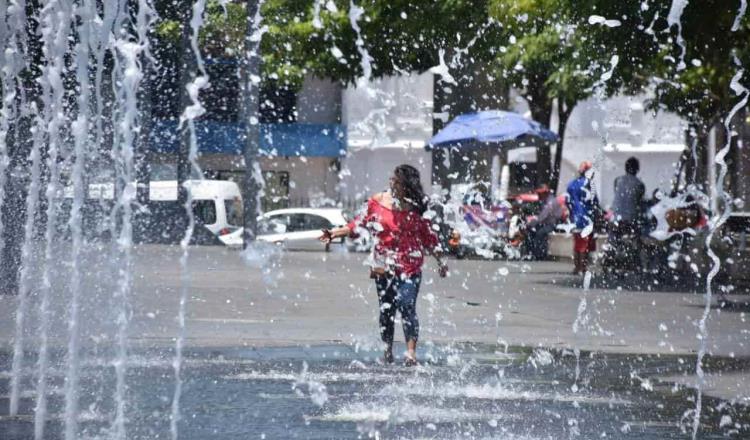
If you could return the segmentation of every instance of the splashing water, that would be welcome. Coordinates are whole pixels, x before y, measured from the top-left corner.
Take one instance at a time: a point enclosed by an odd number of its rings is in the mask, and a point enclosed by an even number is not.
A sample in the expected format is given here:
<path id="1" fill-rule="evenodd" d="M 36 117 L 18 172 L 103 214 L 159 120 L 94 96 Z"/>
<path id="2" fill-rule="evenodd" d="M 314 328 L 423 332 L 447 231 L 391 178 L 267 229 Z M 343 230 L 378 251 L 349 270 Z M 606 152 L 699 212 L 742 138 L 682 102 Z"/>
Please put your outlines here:
<path id="1" fill-rule="evenodd" d="M 457 85 L 458 84 L 454 77 L 451 75 L 450 70 L 448 66 L 445 61 L 445 49 L 440 48 L 438 52 L 439 64 L 436 66 L 430 68 L 430 72 L 441 76 L 442 80 L 443 81 L 449 84 Z"/>
<path id="2" fill-rule="evenodd" d="M 50 177 L 45 193 L 47 222 L 44 238 L 46 243 L 45 247 L 40 294 L 41 300 L 39 311 L 41 320 L 40 325 L 40 341 L 38 365 L 37 400 L 35 411 L 35 439 L 40 440 L 44 437 L 44 426 L 47 409 L 46 394 L 47 384 L 49 321 L 50 317 L 49 304 L 51 289 L 51 268 L 54 262 L 53 254 L 58 210 L 57 200 L 60 182 L 60 168 L 58 161 L 63 154 L 62 150 L 60 131 L 65 122 L 63 107 L 64 88 L 62 82 L 62 76 L 64 59 L 62 55 L 55 58 L 45 76 L 49 76 L 51 85 L 51 102 L 45 102 L 45 108 L 49 107 L 52 118 L 47 126 L 49 131 L 49 152 L 48 165 Z M 55 4 L 47 13 L 48 26 L 55 30 L 54 40 L 50 48 L 54 53 L 61 54 L 65 53 L 71 21 L 70 16 L 72 11 L 65 2 Z M 52 21 L 57 22 L 53 27 Z"/>
<path id="3" fill-rule="evenodd" d="M 739 28 L 741 21 L 743 18 L 746 12 L 747 8 L 747 0 L 740 0 L 740 7 L 732 27 L 731 29 L 733 33 L 740 29 Z"/>
<path id="4" fill-rule="evenodd" d="M 147 41 L 139 40 L 134 42 L 127 37 L 116 40 L 115 75 L 123 83 L 118 97 L 119 108 L 117 156 L 116 164 L 117 180 L 119 192 L 115 209 L 122 213 L 122 221 L 117 242 L 117 248 L 121 261 L 119 284 L 115 296 L 119 307 L 116 318 L 117 328 L 117 345 L 115 363 L 116 386 L 114 399 L 116 407 L 113 425 L 114 438 L 120 440 L 126 438 L 126 405 L 125 398 L 126 388 L 127 348 L 127 336 L 131 311 L 129 306 L 132 284 L 133 209 L 132 205 L 136 198 L 134 181 L 134 145 L 136 138 L 135 133 L 140 129 L 137 121 L 138 107 L 138 96 L 139 85 L 143 77 L 139 58 L 146 48 Z M 125 16 L 125 11 L 121 10 L 117 17 Z M 142 27 L 146 23 L 137 23 Z M 139 20 L 144 18 L 139 13 Z"/>
<path id="5" fill-rule="evenodd" d="M 676 41 L 681 48 L 680 59 L 676 69 L 679 71 L 686 69 L 686 65 L 684 60 L 686 52 L 686 48 L 684 39 L 682 35 L 682 26 L 681 19 L 684 9 L 688 4 L 688 0 L 673 0 L 667 18 L 667 22 L 670 28 L 673 26 L 677 26 L 678 33 Z"/>
<path id="6" fill-rule="evenodd" d="M 353 0 L 350 1 L 349 18 L 351 26 L 357 37 L 355 43 L 360 56 L 360 63 L 362 70 L 362 76 L 358 80 L 358 84 L 363 87 L 368 87 L 368 84 L 372 77 L 372 59 L 365 45 L 361 30 L 358 22 L 365 12 L 363 8 L 356 5 Z"/>
<path id="7" fill-rule="evenodd" d="M 183 382 L 181 373 L 184 341 L 186 329 L 185 321 L 188 295 L 191 283 L 189 267 L 189 245 L 193 235 L 196 224 L 195 214 L 193 210 L 193 193 L 186 188 L 187 195 L 184 207 L 188 220 L 188 224 L 183 238 L 180 244 L 182 251 L 180 259 L 180 272 L 181 282 L 177 317 L 178 323 L 178 334 L 175 344 L 175 356 L 173 362 L 175 385 L 172 401 L 170 423 L 170 435 L 173 440 L 178 438 L 178 425 L 180 418 L 180 402 Z M 200 91 L 209 87 L 208 79 L 198 44 L 198 35 L 203 23 L 203 17 L 205 6 L 205 0 L 198 0 L 193 5 L 190 23 L 191 29 L 190 46 L 197 63 L 197 73 L 195 79 L 186 86 L 191 103 L 180 118 L 180 127 L 187 123 L 189 139 L 188 163 L 191 169 L 202 178 L 202 173 L 197 161 L 198 153 L 197 136 L 195 124 L 195 119 L 204 114 L 205 110 L 199 99 Z M 188 182 L 177 182 L 182 185 Z"/>
<path id="8" fill-rule="evenodd" d="M 25 317 L 28 306 L 28 299 L 31 281 L 33 262 L 33 250 L 34 242 L 32 238 L 35 232 L 34 217 L 39 201 L 41 157 L 42 130 L 36 128 L 34 132 L 32 148 L 30 155 L 31 169 L 31 178 L 29 186 L 29 195 L 26 200 L 26 219 L 24 228 L 25 238 L 22 248 L 19 299 L 16 314 L 12 369 L 10 386 L 11 390 L 10 396 L 9 411 L 11 415 L 16 415 L 18 411 L 18 403 L 20 395 L 20 389 L 21 371 L 23 359 L 23 330 Z M 31 103 L 32 112 L 36 107 L 36 103 Z"/>
<path id="9" fill-rule="evenodd" d="M 712 267 L 706 278 L 705 304 L 702 316 L 698 324 L 700 344 L 696 364 L 696 373 L 698 377 L 696 403 L 692 429 L 692 439 L 696 440 L 699 430 L 703 399 L 703 389 L 705 385 L 705 374 L 703 368 L 703 362 L 707 349 L 708 330 L 707 324 L 711 309 L 713 289 L 712 284 L 721 267 L 721 261 L 712 247 L 712 243 L 715 232 L 725 223 L 731 214 L 732 206 L 731 198 L 724 189 L 724 180 L 728 171 L 728 167 L 725 159 L 730 150 L 733 136 L 732 126 L 732 120 L 739 110 L 747 106 L 750 96 L 750 91 L 741 84 L 740 80 L 744 73 L 744 69 L 739 69 L 731 80 L 730 87 L 736 96 L 741 97 L 739 101 L 734 105 L 726 117 L 724 123 L 724 128 L 727 134 L 725 146 L 716 154 L 715 162 L 719 167 L 716 183 L 719 192 L 718 196 L 722 198 L 725 202 L 721 213 L 714 218 L 705 241 L 705 245 L 709 256 L 712 262 Z M 735 59 L 735 63 L 740 65 L 739 60 Z"/>
<path id="10" fill-rule="evenodd" d="M 313 6 L 313 18 L 312 22 L 313 26 L 317 29 L 322 29 L 323 25 L 320 16 L 321 7 L 323 0 L 315 0 Z"/>
<path id="11" fill-rule="evenodd" d="M 83 176 L 86 156 L 86 144 L 88 140 L 89 82 L 88 64 L 90 56 L 91 13 L 92 5 L 90 1 L 86 1 L 78 8 L 77 13 L 82 20 L 78 30 L 81 39 L 76 46 L 76 74 L 80 89 L 78 102 L 79 116 L 72 126 L 74 141 L 73 190 L 73 203 L 69 223 L 72 233 L 72 246 L 71 295 L 68 330 L 69 331 L 67 370 L 65 378 L 65 439 L 74 439 L 77 434 L 77 425 L 79 376 L 79 321 L 81 286 L 80 256 L 82 245 L 82 221 L 81 212 L 85 197 L 84 182 Z M 38 398 L 42 400 L 43 394 L 38 392 Z M 44 423 L 43 419 L 34 423 Z"/>
<path id="12" fill-rule="evenodd" d="M 47 164 L 50 176 L 45 195 L 48 202 L 46 214 L 50 219 L 45 234 L 46 244 L 45 262 L 49 264 L 52 242 L 52 224 L 56 215 L 56 205 L 54 200 L 57 196 L 57 187 L 59 179 L 60 132 L 63 121 L 62 105 L 64 89 L 62 82 L 63 66 L 63 54 L 65 53 L 70 21 L 66 5 L 54 1 L 42 16 L 43 28 L 42 32 L 43 50 L 56 60 L 44 68 L 44 76 L 45 80 L 42 84 L 43 115 L 36 119 L 36 133 L 32 150 L 32 183 L 27 201 L 27 214 L 24 249 L 23 253 L 26 266 L 31 264 L 35 216 L 39 195 L 41 159 L 40 154 L 46 131 L 50 133 L 48 160 Z M 11 387 L 10 410 L 11 415 L 17 414 L 20 388 L 21 371 L 23 360 L 23 328 L 30 290 L 30 282 L 31 268 L 25 267 L 21 276 L 23 285 L 20 294 L 21 298 L 16 317 L 16 328 L 14 346 Z M 46 386 L 46 353 L 40 353 L 39 369 L 41 373 L 38 388 L 44 390 Z M 46 332 L 48 316 L 43 316 L 41 341 L 45 352 L 47 349 Z M 45 315 L 48 303 L 49 287 L 44 285 L 42 295 L 42 311 Z M 43 396 L 37 403 L 37 411 L 42 420 L 46 411 L 46 403 Z M 49 283 L 49 269 L 45 267 L 44 282 Z M 38 438 L 44 433 L 38 427 L 34 435 Z M 59 16 L 65 16 L 61 21 Z"/>

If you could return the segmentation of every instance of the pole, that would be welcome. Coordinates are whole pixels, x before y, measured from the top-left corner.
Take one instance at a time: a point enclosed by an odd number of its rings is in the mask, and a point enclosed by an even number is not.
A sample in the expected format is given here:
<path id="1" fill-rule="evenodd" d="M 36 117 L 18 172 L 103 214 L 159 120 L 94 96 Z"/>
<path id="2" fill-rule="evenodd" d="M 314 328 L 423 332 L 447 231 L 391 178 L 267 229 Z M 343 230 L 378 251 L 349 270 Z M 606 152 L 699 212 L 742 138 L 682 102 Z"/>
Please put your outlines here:
<path id="1" fill-rule="evenodd" d="M 190 42 L 191 34 L 190 20 L 191 18 L 191 2 L 182 2 L 183 9 L 180 16 L 182 23 L 182 29 L 180 45 L 181 56 L 179 67 L 180 71 L 179 78 L 181 109 L 185 108 L 191 104 L 191 100 L 187 90 L 187 85 L 193 81 L 195 73 L 195 55 L 192 50 Z M 179 131 L 179 137 L 180 141 L 177 153 L 177 201 L 180 206 L 184 206 L 187 200 L 187 190 L 184 186 L 185 182 L 190 179 L 191 167 L 188 159 L 190 146 L 190 136 L 187 124 L 184 124 Z M 180 222 L 181 227 L 187 224 L 186 218 L 187 214 L 185 214 L 184 222 Z M 184 226 L 177 229 L 184 230 Z"/>
<path id="2" fill-rule="evenodd" d="M 150 194 L 150 159 L 152 119 L 152 81 L 151 77 L 153 73 L 151 63 L 147 55 L 141 57 L 144 75 L 139 92 L 139 107 L 140 131 L 136 143 L 136 160 L 135 164 L 136 182 L 136 196 L 139 208 L 135 213 L 134 229 L 135 241 L 140 242 L 148 242 L 147 234 L 151 217 L 150 213 L 143 209 L 148 209 Z"/>
<path id="3" fill-rule="evenodd" d="M 259 0 L 247 0 L 246 6 L 248 25 L 245 41 L 245 55 L 242 60 L 241 67 L 241 74 L 243 98 L 241 122 L 245 129 L 245 141 L 243 151 L 245 170 L 242 182 L 243 211 L 244 217 L 243 247 L 247 247 L 256 238 L 260 183 L 259 166 L 257 159 L 260 137 L 259 98 L 261 69 L 260 46 L 260 40 L 253 38 L 256 29 L 259 25 Z"/>

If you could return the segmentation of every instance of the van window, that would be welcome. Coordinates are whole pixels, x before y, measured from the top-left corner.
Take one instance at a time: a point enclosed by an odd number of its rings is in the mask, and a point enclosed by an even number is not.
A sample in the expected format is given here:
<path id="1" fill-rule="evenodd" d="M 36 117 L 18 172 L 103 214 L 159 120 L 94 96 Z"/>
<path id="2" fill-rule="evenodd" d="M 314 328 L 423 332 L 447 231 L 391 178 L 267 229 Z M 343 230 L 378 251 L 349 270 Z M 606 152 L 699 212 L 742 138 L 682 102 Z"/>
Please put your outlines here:
<path id="1" fill-rule="evenodd" d="M 229 225 L 238 227 L 243 226 L 243 221 L 244 217 L 243 212 L 243 206 L 241 198 L 235 198 L 230 200 L 224 200 L 225 207 L 227 219 Z"/>
<path id="2" fill-rule="evenodd" d="M 209 225 L 216 223 L 217 220 L 215 202 L 211 200 L 197 200 L 193 202 L 193 212 L 197 223 Z"/>

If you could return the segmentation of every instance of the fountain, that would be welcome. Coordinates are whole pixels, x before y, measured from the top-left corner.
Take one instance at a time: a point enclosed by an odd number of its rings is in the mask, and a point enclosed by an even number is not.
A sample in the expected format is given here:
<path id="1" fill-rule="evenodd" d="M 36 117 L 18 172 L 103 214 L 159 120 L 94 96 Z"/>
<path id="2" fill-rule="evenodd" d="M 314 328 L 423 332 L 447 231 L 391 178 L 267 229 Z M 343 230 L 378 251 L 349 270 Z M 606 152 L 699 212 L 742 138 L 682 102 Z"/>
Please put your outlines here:
<path id="1" fill-rule="evenodd" d="M 624 344 L 628 327 L 600 326 L 604 315 L 615 321 L 617 290 L 602 286 L 598 273 L 589 270 L 581 279 L 543 277 L 559 269 L 555 262 L 495 261 L 459 261 L 445 285 L 426 269 L 422 297 L 425 322 L 419 348 L 422 365 L 411 369 L 381 364 L 381 348 L 364 317 L 377 302 L 370 282 L 353 276 L 367 257 L 344 250 L 323 255 L 291 254 L 252 243 L 263 187 L 259 158 L 262 39 L 275 37 L 279 23 L 261 13 L 264 2 L 248 1 L 243 53 L 236 55 L 242 92 L 244 183 L 246 249 L 240 254 L 223 248 L 193 246 L 202 227 L 191 193 L 183 185 L 190 175 L 203 176 L 198 149 L 206 94 L 212 91 L 202 37 L 211 7 L 228 7 L 228 0 L 197 0 L 180 4 L 176 67 L 178 97 L 154 88 L 155 78 L 169 68 L 154 35 L 170 32 L 159 12 L 167 6 L 146 0 L 51 0 L 43 4 L 25 0 L 0 0 L 0 85 L 0 252 L 5 294 L 0 300 L 13 308 L 12 322 L 0 325 L 0 336 L 13 344 L 0 349 L 0 406 L 0 437 L 47 439 L 114 439 L 243 437 L 444 438 L 626 437 L 632 433 L 643 437 L 748 435 L 750 422 L 742 410 L 706 394 L 708 365 L 745 371 L 744 358 L 711 356 L 712 303 L 721 264 L 714 241 L 736 204 L 724 189 L 728 158 L 735 136 L 732 123 L 750 99 L 743 63 L 735 56 L 731 88 L 734 105 L 722 121 L 727 135 L 716 156 L 719 209 L 713 213 L 705 244 L 711 263 L 697 324 L 697 356 L 684 353 L 696 348 L 693 336 L 663 344 L 681 352 L 672 356 L 662 347 Z M 299 12 L 296 31 L 312 28 L 325 56 L 357 73 L 349 82 L 364 90 L 375 109 L 356 123 L 373 136 L 373 146 L 388 135 L 383 119 L 391 116 L 395 94 L 370 87 L 381 75 L 403 73 L 401 66 L 383 67 L 370 22 L 391 11 L 362 2 L 310 0 L 307 12 Z M 160 99 L 178 101 L 177 212 L 184 217 L 171 245 L 147 243 L 139 231 L 161 228 L 141 180 L 158 158 L 150 148 L 151 104 Z M 458 94 L 469 66 L 477 62 L 472 52 L 503 25 L 493 17 L 475 25 L 475 36 L 448 47 L 451 36 L 441 35 L 428 71 L 440 76 L 435 88 L 442 97 Z M 674 76 L 697 65 L 682 18 L 692 7 L 686 0 L 675 0 L 641 30 L 658 41 L 655 22 L 667 20 L 662 33 L 674 33 Z M 625 55 L 614 53 L 578 70 L 594 79 L 584 94 L 596 100 L 601 111 L 620 70 L 629 69 Z M 603 32 L 627 24 L 628 17 L 604 17 L 595 12 L 582 21 Z M 696 376 L 695 391 L 657 378 L 665 373 Z M 433 197 L 440 211 L 461 212 L 461 203 Z M 529 293 L 545 297 L 538 315 L 527 311 Z M 518 36 L 509 34 L 493 54 L 512 50 Z M 731 31 L 741 32 L 746 5 L 742 1 Z M 678 334 L 676 320 L 657 324 L 662 333 Z M 606 146 L 609 126 L 592 127 Z M 393 16 L 404 21 L 421 12 L 408 9 Z M 274 47 L 298 57 L 289 41 Z M 572 27 L 560 26 L 561 40 L 569 37 Z M 339 314 L 339 301 L 350 301 Z M 643 301 L 633 294 L 626 301 Z"/>

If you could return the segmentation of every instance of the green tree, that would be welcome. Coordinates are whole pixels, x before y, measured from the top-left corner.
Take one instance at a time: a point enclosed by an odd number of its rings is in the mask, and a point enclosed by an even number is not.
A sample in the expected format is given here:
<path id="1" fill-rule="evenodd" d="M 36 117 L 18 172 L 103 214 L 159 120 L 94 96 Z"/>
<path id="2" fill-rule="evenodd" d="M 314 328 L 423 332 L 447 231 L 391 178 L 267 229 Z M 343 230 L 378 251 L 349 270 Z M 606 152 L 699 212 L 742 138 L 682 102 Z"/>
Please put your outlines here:
<path id="1" fill-rule="evenodd" d="M 362 47 L 372 59 L 372 78 L 409 71 L 423 72 L 439 63 L 439 49 L 463 48 L 473 39 L 464 56 L 489 61 L 496 45 L 493 30 L 487 28 L 487 4 L 483 1 L 457 0 L 440 1 L 428 0 L 417 1 L 401 0 L 366 0 L 354 3 L 365 10 L 357 23 L 361 29 Z M 362 54 L 357 45 L 357 34 L 353 29 L 349 14 L 352 3 L 347 0 L 323 2 L 316 18 L 313 0 L 267 0 L 261 8 L 265 29 L 262 42 L 263 80 L 282 81 L 299 85 L 306 73 L 343 82 L 350 83 L 363 75 Z M 201 47 L 206 57 L 229 58 L 241 55 L 246 18 L 244 5 L 240 3 L 229 3 L 223 8 L 217 0 L 211 0 L 207 6 L 200 38 Z M 158 26 L 157 35 L 160 41 L 173 46 L 179 44 L 181 28 L 180 18 L 166 12 Z"/>
<path id="2" fill-rule="evenodd" d="M 750 74 L 744 66 L 750 66 L 750 19 L 746 14 L 738 20 L 739 5 L 734 0 L 706 0 L 687 4 L 680 18 L 681 28 L 665 19 L 654 19 L 652 28 L 654 37 L 652 44 L 660 53 L 644 61 L 645 69 L 652 78 L 656 96 L 649 104 L 650 109 L 672 111 L 686 120 L 690 128 L 689 135 L 694 146 L 693 157 L 697 160 L 688 163 L 690 170 L 686 173 L 689 183 L 703 184 L 707 176 L 707 154 L 709 131 L 724 121 L 731 109 L 740 99 L 733 90 L 731 81 L 740 71 L 745 70 L 737 79 L 739 84 L 750 85 Z M 667 17 L 667 10 L 653 11 L 661 17 Z M 675 43 L 681 39 L 683 46 Z"/>
<path id="3" fill-rule="evenodd" d="M 638 4 L 631 2 L 612 2 L 597 0 L 582 1 L 570 0 L 491 0 L 489 10 L 492 17 L 502 23 L 509 35 L 507 43 L 500 50 L 494 62 L 500 73 L 514 87 L 522 91 L 528 103 L 533 119 L 548 124 L 556 102 L 559 119 L 558 133 L 561 139 L 557 147 L 549 181 L 552 190 L 557 189 L 564 145 L 562 143 L 569 118 L 577 103 L 595 94 L 604 98 L 620 91 L 634 92 L 640 90 L 646 83 L 644 76 L 638 74 L 640 66 L 627 61 L 620 63 L 613 69 L 612 60 L 629 60 L 637 54 L 639 59 L 648 59 L 648 54 L 656 52 L 644 40 L 652 38 L 639 30 L 644 27 Z M 550 162 L 548 157 L 541 157 L 542 161 Z"/>

